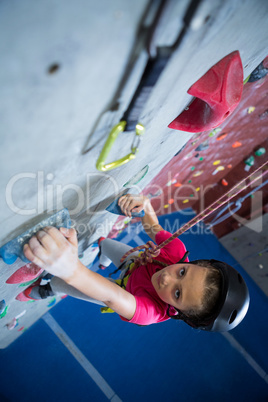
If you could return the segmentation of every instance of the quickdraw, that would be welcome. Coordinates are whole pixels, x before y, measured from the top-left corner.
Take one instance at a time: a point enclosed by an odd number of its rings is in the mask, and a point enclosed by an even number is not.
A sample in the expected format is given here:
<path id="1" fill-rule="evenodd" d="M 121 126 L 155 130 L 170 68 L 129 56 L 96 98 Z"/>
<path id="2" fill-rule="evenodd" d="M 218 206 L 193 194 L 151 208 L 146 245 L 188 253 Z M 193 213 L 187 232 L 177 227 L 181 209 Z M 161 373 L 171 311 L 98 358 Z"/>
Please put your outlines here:
<path id="1" fill-rule="evenodd" d="M 189 5 L 183 18 L 184 26 L 180 31 L 173 45 L 158 48 L 155 42 L 156 33 L 164 11 L 168 4 L 167 0 L 161 0 L 154 17 L 153 22 L 149 28 L 144 26 L 137 38 L 126 72 L 117 92 L 117 96 L 113 103 L 117 111 L 122 95 L 123 88 L 131 74 L 137 58 L 137 53 L 142 54 L 141 50 L 146 51 L 147 55 L 147 62 L 139 84 L 131 101 L 120 122 L 113 127 L 107 139 L 96 163 L 96 168 L 101 171 L 108 171 L 123 165 L 134 159 L 139 148 L 140 142 L 146 128 L 139 122 L 141 113 L 157 81 L 168 62 L 175 49 L 179 46 L 201 1 L 202 0 L 192 0 Z M 105 163 L 105 162 L 113 145 L 120 132 L 132 132 L 135 131 L 135 136 L 131 148 L 131 152 L 125 156 L 111 163 Z"/>
<path id="2" fill-rule="evenodd" d="M 144 126 L 138 123 L 135 129 L 136 134 L 133 141 L 131 148 L 131 152 L 125 156 L 115 161 L 105 164 L 105 160 L 106 160 L 111 149 L 119 134 L 124 131 L 127 123 L 126 121 L 122 121 L 113 127 L 106 141 L 97 161 L 96 164 L 97 169 L 101 171 L 108 171 L 123 165 L 127 163 L 131 160 L 135 158 L 135 156 L 138 151 L 141 138 L 144 132 Z"/>

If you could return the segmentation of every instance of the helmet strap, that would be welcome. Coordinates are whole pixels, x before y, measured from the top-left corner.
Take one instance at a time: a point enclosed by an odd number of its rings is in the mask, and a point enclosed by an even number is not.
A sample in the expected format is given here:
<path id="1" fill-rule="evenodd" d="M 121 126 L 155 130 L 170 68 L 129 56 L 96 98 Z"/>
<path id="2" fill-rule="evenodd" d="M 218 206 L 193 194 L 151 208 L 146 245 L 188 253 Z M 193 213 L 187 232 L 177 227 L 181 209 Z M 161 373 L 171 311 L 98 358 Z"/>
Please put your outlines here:
<path id="1" fill-rule="evenodd" d="M 177 262 L 179 263 L 183 263 L 188 256 L 190 252 L 188 251 L 186 251 L 182 258 Z"/>

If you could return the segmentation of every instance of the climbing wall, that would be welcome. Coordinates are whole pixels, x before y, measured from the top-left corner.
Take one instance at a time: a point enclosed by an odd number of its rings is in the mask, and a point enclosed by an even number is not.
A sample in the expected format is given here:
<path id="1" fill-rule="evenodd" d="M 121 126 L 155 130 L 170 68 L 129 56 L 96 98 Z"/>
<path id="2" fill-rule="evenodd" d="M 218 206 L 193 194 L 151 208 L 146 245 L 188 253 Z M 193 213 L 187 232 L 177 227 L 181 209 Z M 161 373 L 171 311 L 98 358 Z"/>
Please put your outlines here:
<path id="1" fill-rule="evenodd" d="M 244 84 L 242 99 L 236 110 L 228 120 L 215 129 L 210 130 L 195 134 L 150 183 L 142 191 L 149 196 L 158 216 L 177 211 L 182 211 L 190 206 L 198 213 L 202 211 L 234 186 L 267 161 L 268 156 L 268 119 L 267 104 L 268 82 L 268 57 L 261 63 L 267 68 L 265 76 L 253 82 L 248 82 Z M 205 219 L 206 224 L 212 224 L 214 233 L 219 237 L 226 235 L 244 224 L 267 212 L 268 198 L 268 177 L 264 177 L 260 181 L 246 189 L 228 203 L 228 208 L 217 217 L 222 208 Z M 119 217 L 110 235 L 116 236 L 128 223 L 127 219 Z M 219 219 L 224 217 L 221 224 Z"/>
<path id="2" fill-rule="evenodd" d="M 215 129 L 194 135 L 182 151 L 175 156 L 166 167 L 165 171 L 161 172 L 150 184 L 145 190 L 147 194 L 156 195 L 158 187 L 163 190 L 163 196 L 156 196 L 152 202 L 160 214 L 186 209 L 189 205 L 198 213 L 248 175 L 267 161 L 268 149 L 268 122 L 267 105 L 268 77 L 267 75 L 260 80 L 246 83 L 244 87 L 241 102 L 232 116 L 224 123 Z M 228 231 L 229 222 L 218 229 L 215 225 L 215 233 L 220 237 Z M 263 206 L 268 203 L 268 186 L 263 187 Z M 216 216 L 211 216 L 205 222 L 210 222 Z M 243 197 L 251 189 L 242 192 Z M 243 211 L 249 209 L 247 204 Z M 268 57 L 265 62 L 268 68 Z"/>
<path id="3" fill-rule="evenodd" d="M 185 146 L 150 183 L 143 191 L 150 199 L 159 216 L 172 212 L 181 211 L 187 215 L 187 207 L 191 206 L 197 213 L 201 212 L 256 169 L 267 162 L 268 148 L 268 115 L 267 104 L 268 82 L 268 57 L 260 64 L 267 70 L 254 81 L 245 83 L 241 101 L 235 112 L 226 122 L 215 129 L 196 134 L 189 141 Z M 220 208 L 204 220 L 211 227 L 212 231 L 217 235 L 224 246 L 248 273 L 264 293 L 268 296 L 268 239 L 268 221 L 267 217 L 268 205 L 268 174 L 255 183 L 243 191 L 226 205 Z M 120 217 L 115 224 L 109 237 L 115 237 L 122 232 L 129 223 L 128 219 Z M 179 226 L 165 228 L 171 231 L 179 230 Z M 197 234 L 200 227 L 193 227 L 192 231 Z"/>
<path id="4" fill-rule="evenodd" d="M 1 295 L 0 308 L 1 329 L 0 334 L 0 348 L 6 347 L 24 332 L 46 312 L 55 305 L 62 299 L 66 297 L 66 295 L 56 297 L 52 296 L 44 300 L 33 301 L 25 292 L 32 284 L 39 283 L 46 284 L 46 272 L 36 265 L 28 261 L 23 254 L 22 248 L 32 235 L 42 228 L 49 225 L 59 227 L 70 227 L 68 210 L 63 210 L 49 218 L 44 220 L 21 235 L 0 248 L 0 253 L 1 257 L 0 264 L 1 273 L 0 293 Z M 92 269 L 92 263 L 99 250 L 97 243 L 92 243 L 87 249 L 87 251 L 80 256 L 81 261 Z"/>
<path id="5" fill-rule="evenodd" d="M 0 288 L 2 301 L 0 305 L 1 311 L 0 316 L 1 320 L 0 322 L 1 326 L 0 335 L 0 348 L 5 348 L 16 339 L 24 332 L 40 317 L 61 299 L 60 297 L 54 297 L 36 302 L 27 298 L 23 298 L 23 292 L 29 285 L 32 281 L 28 281 L 17 283 L 7 283 L 10 277 L 26 264 L 21 261 L 15 262 L 12 266 L 7 269 L 6 265 L 2 260 L 0 263 L 0 268 L 2 272 L 1 277 L 1 283 Z M 32 271 L 30 264 L 26 268 Z"/>
<path id="6" fill-rule="evenodd" d="M 128 186 L 128 182 L 148 165 L 148 172 L 139 183 L 137 190 L 145 188 L 192 136 L 190 132 L 173 130 L 167 127 L 187 106 L 192 98 L 186 91 L 217 62 L 237 49 L 241 57 L 245 79 L 267 55 L 268 33 L 266 27 L 268 4 L 262 1 L 205 0 L 197 2 L 168 0 L 155 32 L 153 44 L 155 51 L 174 45 L 173 52 L 140 114 L 140 120 L 146 129 L 136 158 L 121 167 L 107 173 L 97 171 L 96 163 L 111 128 L 120 121 L 134 94 L 143 74 L 149 56 L 145 44 L 137 40 L 147 32 L 155 19 L 161 1 L 102 0 L 97 2 L 81 0 L 70 2 L 49 0 L 45 2 L 15 0 L 0 3 L 0 48 L 1 52 L 0 77 L 1 156 L 0 199 L 0 247 L 42 220 L 65 207 L 69 210 L 73 227 L 78 231 L 80 259 L 89 267 L 98 252 L 91 247 L 99 236 L 109 233 L 117 217 L 105 209 Z M 21 284 L 7 284 L 6 280 L 22 266 L 19 260 L 13 265 L 8 266 L 1 260 L 1 300 L 5 300 L 0 323 L 3 348 L 23 332 L 17 329 L 28 327 L 48 309 L 48 305 L 16 301 Z M 122 134 L 110 151 L 108 160 L 115 160 L 129 154 L 135 133 Z M 7 324 L 19 319 L 19 326 L 8 331 Z M 193 3 L 197 6 L 193 14 Z"/>

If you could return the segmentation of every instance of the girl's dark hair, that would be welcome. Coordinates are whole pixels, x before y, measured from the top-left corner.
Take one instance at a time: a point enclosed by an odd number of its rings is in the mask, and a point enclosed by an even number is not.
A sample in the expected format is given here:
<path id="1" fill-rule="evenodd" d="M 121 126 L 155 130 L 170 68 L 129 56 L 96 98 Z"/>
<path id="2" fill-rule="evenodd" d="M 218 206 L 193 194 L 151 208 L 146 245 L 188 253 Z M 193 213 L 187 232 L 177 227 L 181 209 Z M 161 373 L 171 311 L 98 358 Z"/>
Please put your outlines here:
<path id="1" fill-rule="evenodd" d="M 198 310 L 191 310 L 187 312 L 184 312 L 191 320 L 199 322 L 205 321 L 215 313 L 219 304 L 221 291 L 222 281 L 222 276 L 219 269 L 215 268 L 212 264 L 207 261 L 200 260 L 195 263 L 202 267 L 207 268 L 207 272 L 205 280 L 205 288 L 201 305 Z"/>
<path id="2" fill-rule="evenodd" d="M 207 272 L 205 280 L 205 289 L 200 307 L 197 309 L 193 309 L 186 311 L 180 312 L 179 310 L 177 316 L 171 316 L 168 309 L 168 315 L 172 318 L 178 319 L 182 319 L 187 322 L 188 321 L 198 326 L 201 323 L 208 321 L 213 315 L 217 309 L 220 301 L 220 297 L 222 284 L 222 277 L 220 271 L 212 265 L 209 261 L 203 260 L 197 260 L 199 261 L 190 262 L 190 264 L 194 264 L 202 267 L 207 268 Z"/>

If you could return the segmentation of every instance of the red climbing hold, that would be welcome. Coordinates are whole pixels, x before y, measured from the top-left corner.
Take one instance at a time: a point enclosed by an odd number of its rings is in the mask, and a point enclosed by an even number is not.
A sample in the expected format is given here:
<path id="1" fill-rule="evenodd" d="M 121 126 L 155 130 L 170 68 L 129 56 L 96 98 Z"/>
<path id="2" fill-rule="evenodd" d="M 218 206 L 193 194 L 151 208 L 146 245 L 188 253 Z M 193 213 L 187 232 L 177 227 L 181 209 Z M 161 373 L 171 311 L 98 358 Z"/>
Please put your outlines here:
<path id="1" fill-rule="evenodd" d="M 33 263 L 29 263 L 20 268 L 7 279 L 6 283 L 9 284 L 15 284 L 27 282 L 32 280 L 38 277 L 43 271 L 43 269 Z"/>
<path id="2" fill-rule="evenodd" d="M 199 132 L 209 130 L 218 126 L 234 111 L 241 99 L 243 87 L 243 69 L 241 59 L 238 51 L 234 51 L 222 59 L 209 70 L 197 81 L 191 86 L 187 92 L 195 98 L 188 108 L 181 113 L 178 117 L 169 124 L 168 128 L 190 132 Z"/>
<path id="3" fill-rule="evenodd" d="M 36 300 L 29 296 L 31 292 L 33 287 L 38 286 L 40 285 L 42 278 L 39 278 L 30 286 L 22 292 L 21 293 L 17 295 L 16 300 L 21 301 L 29 301 Z"/>
<path id="4" fill-rule="evenodd" d="M 29 298 L 24 295 L 24 292 L 22 292 L 16 296 L 16 300 L 21 301 L 21 302 L 33 300 Z"/>

